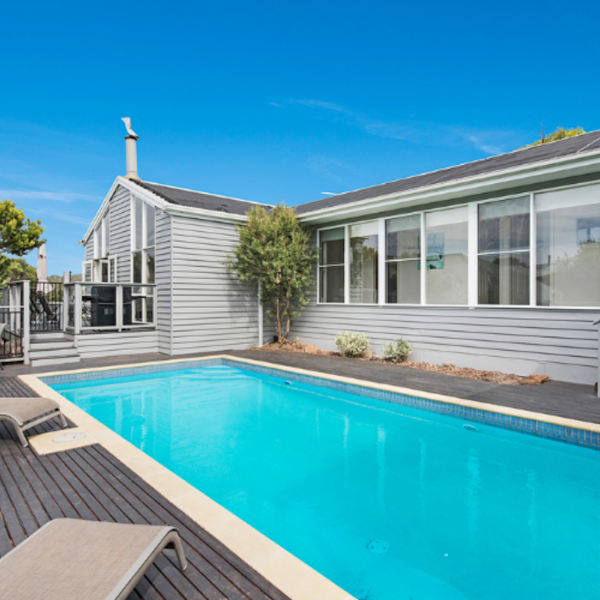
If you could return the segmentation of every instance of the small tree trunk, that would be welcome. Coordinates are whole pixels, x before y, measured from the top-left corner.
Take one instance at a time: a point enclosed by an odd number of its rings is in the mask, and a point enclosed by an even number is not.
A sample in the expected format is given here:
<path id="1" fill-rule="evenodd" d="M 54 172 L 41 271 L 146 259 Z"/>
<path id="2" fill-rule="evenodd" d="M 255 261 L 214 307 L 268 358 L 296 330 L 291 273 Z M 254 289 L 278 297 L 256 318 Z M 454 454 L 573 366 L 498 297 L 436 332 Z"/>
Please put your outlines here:
<path id="1" fill-rule="evenodd" d="M 285 339 L 286 338 L 287 339 L 289 335 L 290 331 L 291 324 L 290 309 L 290 303 L 289 299 L 286 299 L 286 305 L 285 314 L 287 318 Z"/>
<path id="2" fill-rule="evenodd" d="M 277 331 L 278 339 L 281 340 L 282 338 L 282 315 L 280 299 L 278 298 L 277 297 L 276 304 L 276 309 L 277 327 Z"/>

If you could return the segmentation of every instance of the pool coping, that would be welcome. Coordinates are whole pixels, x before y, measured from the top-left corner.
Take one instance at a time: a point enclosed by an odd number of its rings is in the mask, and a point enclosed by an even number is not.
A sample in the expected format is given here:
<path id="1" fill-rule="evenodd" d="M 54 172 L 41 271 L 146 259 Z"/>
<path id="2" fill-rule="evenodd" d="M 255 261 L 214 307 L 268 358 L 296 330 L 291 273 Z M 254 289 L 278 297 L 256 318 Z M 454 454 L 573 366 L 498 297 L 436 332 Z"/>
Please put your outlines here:
<path id="1" fill-rule="evenodd" d="M 19 379 L 41 396 L 56 400 L 67 418 L 74 422 L 88 437 L 84 443 L 98 443 L 202 527 L 293 600 L 357 600 L 353 596 L 194 487 L 44 383 L 40 378 L 84 373 L 119 370 L 151 366 L 214 360 L 218 359 L 356 386 L 415 397 L 436 402 L 532 421 L 545 423 L 553 426 L 600 434 L 599 424 L 491 404 L 407 388 L 281 365 L 223 354 L 93 368 L 20 375 Z M 53 450 L 51 440 L 40 440 L 40 453 L 71 449 L 68 444 L 57 444 Z M 30 436 L 31 445 L 36 449 L 36 436 Z"/>

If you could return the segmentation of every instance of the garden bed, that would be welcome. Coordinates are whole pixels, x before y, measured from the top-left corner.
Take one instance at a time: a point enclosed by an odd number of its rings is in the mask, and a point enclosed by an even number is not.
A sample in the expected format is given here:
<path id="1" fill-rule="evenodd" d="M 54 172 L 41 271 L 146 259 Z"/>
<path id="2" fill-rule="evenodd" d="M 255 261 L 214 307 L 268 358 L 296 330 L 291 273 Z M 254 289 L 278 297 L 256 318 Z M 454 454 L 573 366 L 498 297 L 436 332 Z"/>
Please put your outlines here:
<path id="1" fill-rule="evenodd" d="M 532 375 L 526 377 L 494 371 L 481 370 L 464 367 L 459 367 L 450 363 L 445 363 L 441 365 L 437 365 L 430 363 L 409 361 L 394 363 L 375 356 L 358 358 L 348 358 L 348 360 L 358 360 L 383 363 L 400 368 L 410 368 L 424 370 L 452 376 L 507 385 L 539 385 L 549 380 L 547 375 Z M 321 350 L 313 344 L 304 344 L 298 339 L 294 341 L 277 342 L 258 347 L 249 348 L 250 350 L 267 351 L 292 352 L 321 355 L 342 356 L 337 352 Z"/>

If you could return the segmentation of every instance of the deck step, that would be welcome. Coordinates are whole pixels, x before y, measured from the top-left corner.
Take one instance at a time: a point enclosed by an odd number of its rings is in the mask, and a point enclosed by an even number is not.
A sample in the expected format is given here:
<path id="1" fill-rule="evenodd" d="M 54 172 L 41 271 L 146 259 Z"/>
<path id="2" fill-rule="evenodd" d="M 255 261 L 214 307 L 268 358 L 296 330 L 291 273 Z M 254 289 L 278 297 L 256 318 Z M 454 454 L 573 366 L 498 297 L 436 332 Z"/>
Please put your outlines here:
<path id="1" fill-rule="evenodd" d="M 30 346 L 30 352 L 35 352 L 49 350 L 62 350 L 70 348 L 74 348 L 73 341 L 69 340 L 61 340 L 59 341 L 45 341 L 43 342 L 33 341 Z"/>
<path id="2" fill-rule="evenodd" d="M 55 348 L 43 350 L 37 350 L 33 348 L 30 349 L 30 359 L 33 360 L 38 359 L 67 357 L 79 355 L 78 349 L 72 346 L 67 348 L 62 348 L 57 349 Z"/>
<path id="3" fill-rule="evenodd" d="M 31 366 L 36 367 L 56 365 L 71 363 L 77 363 L 81 360 L 78 354 L 77 356 L 36 359 L 31 361 Z"/>
<path id="4" fill-rule="evenodd" d="M 44 342 L 59 341 L 72 340 L 74 336 L 66 334 L 63 332 L 36 332 L 31 334 L 30 338 L 32 343 L 37 342 Z"/>

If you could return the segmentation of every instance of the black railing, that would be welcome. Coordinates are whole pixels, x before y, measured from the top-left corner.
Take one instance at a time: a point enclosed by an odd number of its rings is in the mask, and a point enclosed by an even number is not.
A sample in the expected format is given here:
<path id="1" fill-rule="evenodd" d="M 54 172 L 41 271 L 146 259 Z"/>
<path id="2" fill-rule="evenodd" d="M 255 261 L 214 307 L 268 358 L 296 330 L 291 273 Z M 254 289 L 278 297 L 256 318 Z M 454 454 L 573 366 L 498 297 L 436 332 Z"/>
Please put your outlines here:
<path id="1" fill-rule="evenodd" d="M 64 286 L 62 282 L 38 282 L 32 281 L 30 284 L 30 329 L 31 333 L 44 332 L 63 331 L 63 311 Z"/>
<path id="2" fill-rule="evenodd" d="M 23 291 L 22 286 L 13 286 L 13 288 L 6 287 L 0 291 L 0 361 L 23 358 L 24 354 L 24 330 Z"/>

